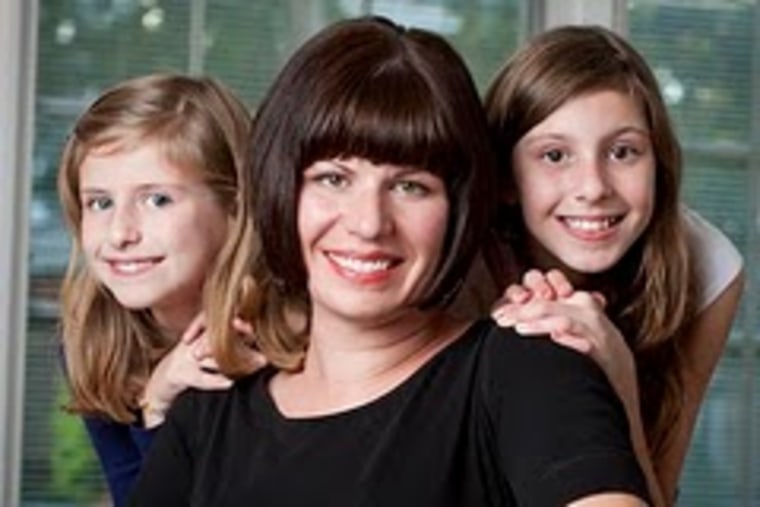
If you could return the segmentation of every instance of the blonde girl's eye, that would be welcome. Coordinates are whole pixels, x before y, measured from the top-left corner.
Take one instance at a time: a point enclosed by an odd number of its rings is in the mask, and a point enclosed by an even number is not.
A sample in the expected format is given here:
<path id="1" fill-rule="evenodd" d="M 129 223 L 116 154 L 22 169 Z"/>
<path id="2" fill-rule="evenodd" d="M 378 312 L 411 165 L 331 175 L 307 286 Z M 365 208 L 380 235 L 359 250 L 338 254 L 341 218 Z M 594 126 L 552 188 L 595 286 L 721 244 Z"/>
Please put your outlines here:
<path id="1" fill-rule="evenodd" d="M 91 196 L 83 198 L 83 204 L 85 209 L 91 211 L 95 212 L 107 210 L 113 206 L 113 201 L 110 197 L 103 195 L 98 196 Z"/>
<path id="2" fill-rule="evenodd" d="M 159 192 L 154 192 L 146 195 L 145 198 L 145 202 L 149 205 L 156 208 L 161 208 L 166 206 L 174 202 L 172 198 L 168 194 Z"/>

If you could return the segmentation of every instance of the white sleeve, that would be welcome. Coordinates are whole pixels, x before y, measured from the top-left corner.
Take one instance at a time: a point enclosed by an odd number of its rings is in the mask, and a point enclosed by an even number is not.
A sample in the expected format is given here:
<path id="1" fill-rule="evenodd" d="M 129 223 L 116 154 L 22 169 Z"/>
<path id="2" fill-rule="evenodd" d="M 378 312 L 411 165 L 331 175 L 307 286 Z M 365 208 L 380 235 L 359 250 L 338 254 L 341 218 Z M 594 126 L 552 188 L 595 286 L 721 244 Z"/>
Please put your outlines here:
<path id="1" fill-rule="evenodd" d="M 700 312 L 716 300 L 731 282 L 737 277 L 743 266 L 743 260 L 741 254 L 725 234 L 694 211 L 685 206 L 681 207 L 689 249 L 694 256 L 696 271 L 702 289 L 701 294 L 697 301 L 697 311 Z"/>

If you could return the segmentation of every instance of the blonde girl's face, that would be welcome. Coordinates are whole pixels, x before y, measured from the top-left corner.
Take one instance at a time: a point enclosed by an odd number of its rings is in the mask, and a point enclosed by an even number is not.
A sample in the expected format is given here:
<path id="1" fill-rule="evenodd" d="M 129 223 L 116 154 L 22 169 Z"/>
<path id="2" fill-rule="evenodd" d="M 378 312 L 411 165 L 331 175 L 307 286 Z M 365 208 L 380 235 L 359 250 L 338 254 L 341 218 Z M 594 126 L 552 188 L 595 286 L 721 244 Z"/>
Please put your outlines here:
<path id="1" fill-rule="evenodd" d="M 202 288 L 207 274 L 225 238 L 227 219 L 223 208 L 195 171 L 177 167 L 167 161 L 157 144 L 145 144 L 129 151 L 99 150 L 88 154 L 79 169 L 79 196 L 82 209 L 81 228 L 81 241 L 88 267 L 97 279 L 128 309 L 150 309 L 160 323 L 170 328 L 183 329 L 200 309 Z"/>
<path id="2" fill-rule="evenodd" d="M 513 167 L 519 204 L 537 262 L 544 267 L 551 265 L 570 270 L 582 275 L 603 272 L 613 267 L 641 235 L 649 223 L 654 209 L 656 160 L 646 119 L 638 103 L 626 94 L 611 90 L 603 90 L 582 95 L 569 100 L 526 134 L 517 144 L 513 152 Z"/>

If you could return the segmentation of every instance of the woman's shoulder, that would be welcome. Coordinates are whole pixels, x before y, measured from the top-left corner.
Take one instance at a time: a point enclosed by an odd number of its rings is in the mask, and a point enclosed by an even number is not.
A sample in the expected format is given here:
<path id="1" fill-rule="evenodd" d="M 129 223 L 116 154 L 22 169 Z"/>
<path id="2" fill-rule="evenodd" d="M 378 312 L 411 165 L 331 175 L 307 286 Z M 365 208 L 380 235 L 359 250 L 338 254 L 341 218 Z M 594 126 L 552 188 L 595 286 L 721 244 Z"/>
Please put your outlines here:
<path id="1" fill-rule="evenodd" d="M 170 417 L 176 423 L 185 426 L 197 426 L 201 428 L 219 418 L 222 414 L 240 411 L 246 409 L 274 371 L 272 367 L 267 366 L 251 374 L 236 380 L 230 388 L 218 390 L 187 389 L 177 397 L 170 410 Z"/>
<path id="2" fill-rule="evenodd" d="M 528 382 L 537 387 L 545 385 L 547 389 L 553 389 L 558 380 L 572 377 L 580 379 L 583 384 L 586 379 L 595 379 L 601 382 L 607 382 L 603 372 L 590 357 L 556 343 L 547 336 L 536 336 L 528 337 L 519 335 L 512 327 L 500 327 L 491 319 L 482 319 L 471 327 L 468 333 L 477 334 L 476 339 L 479 343 L 479 359 L 480 367 L 491 383 L 499 383 L 506 386 Z"/>

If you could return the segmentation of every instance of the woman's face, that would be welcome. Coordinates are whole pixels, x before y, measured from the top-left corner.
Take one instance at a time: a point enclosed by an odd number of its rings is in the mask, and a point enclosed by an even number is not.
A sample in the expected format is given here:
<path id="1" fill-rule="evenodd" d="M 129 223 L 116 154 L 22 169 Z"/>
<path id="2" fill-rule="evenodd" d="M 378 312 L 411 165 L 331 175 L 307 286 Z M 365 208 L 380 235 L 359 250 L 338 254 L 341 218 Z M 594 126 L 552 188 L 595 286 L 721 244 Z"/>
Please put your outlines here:
<path id="1" fill-rule="evenodd" d="M 518 199 L 526 227 L 531 237 L 531 248 L 540 267 L 557 266 L 583 275 L 603 272 L 613 267 L 641 235 L 649 223 L 654 209 L 656 160 L 646 119 L 639 104 L 628 95 L 612 90 L 603 90 L 581 95 L 569 100 L 522 137 L 515 147 L 512 159 Z"/>
<path id="2" fill-rule="evenodd" d="M 384 164 L 377 165 L 360 158 L 337 158 L 318 161 L 306 168 L 300 193 L 298 212 L 298 228 L 303 256 L 308 275 L 308 284 L 314 315 L 328 315 L 366 323 L 381 322 L 416 303 L 423 295 L 438 265 L 447 226 L 449 204 L 443 181 L 431 173 L 413 168 Z"/>
<path id="3" fill-rule="evenodd" d="M 201 181 L 195 171 L 177 167 L 167 161 L 158 145 L 148 144 L 131 150 L 100 150 L 88 154 L 79 169 L 81 217 L 81 241 L 88 265 L 95 277 L 128 309 L 150 309 L 161 324 L 170 328 L 183 329 L 200 309 L 202 288 L 209 270 L 225 238 L 227 223 L 226 213 L 208 186 Z"/>

